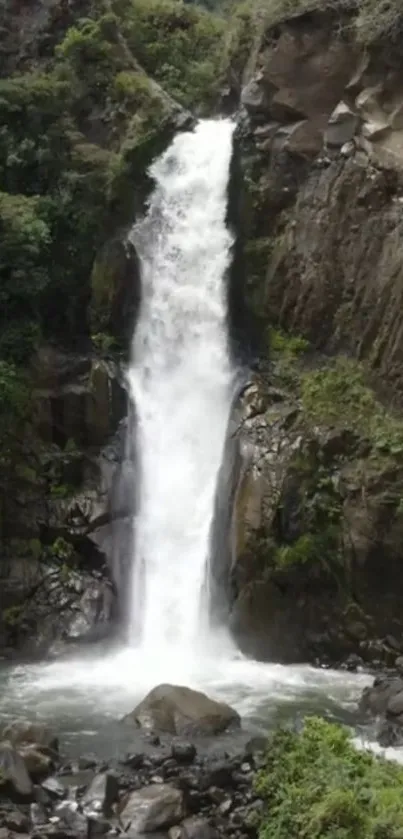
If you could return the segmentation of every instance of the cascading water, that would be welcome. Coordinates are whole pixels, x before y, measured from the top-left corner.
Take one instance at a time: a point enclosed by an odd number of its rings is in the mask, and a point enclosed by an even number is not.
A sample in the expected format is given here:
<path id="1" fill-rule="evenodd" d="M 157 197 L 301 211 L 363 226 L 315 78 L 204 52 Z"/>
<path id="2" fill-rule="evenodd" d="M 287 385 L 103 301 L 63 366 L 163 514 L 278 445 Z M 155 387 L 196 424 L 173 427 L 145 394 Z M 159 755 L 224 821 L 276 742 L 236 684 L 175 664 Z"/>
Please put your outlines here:
<path id="1" fill-rule="evenodd" d="M 232 240 L 225 221 L 233 126 L 229 120 L 202 121 L 193 132 L 178 135 L 168 150 L 150 169 L 156 184 L 147 216 L 131 233 L 142 264 L 142 303 L 134 337 L 129 383 L 136 421 L 129 419 L 128 472 L 121 484 L 126 510 L 133 506 L 135 540 L 130 599 L 130 645 L 107 652 L 102 645 L 68 658 L 9 669 L 0 670 L 0 721 L 20 713 L 56 723 L 74 752 L 82 753 L 85 742 L 110 758 L 117 741 L 126 750 L 127 730 L 115 722 L 157 684 L 166 681 L 198 688 L 233 704 L 244 717 L 245 725 L 270 727 L 277 715 L 292 719 L 304 708 L 344 714 L 355 707 L 361 688 L 370 681 L 369 677 L 302 666 L 289 667 L 255 662 L 240 655 L 224 632 L 209 630 L 208 568 L 213 515 L 217 512 L 214 547 L 219 554 L 225 547 L 219 528 L 229 519 L 230 499 L 221 498 L 221 505 L 214 504 L 218 482 L 226 489 L 226 469 L 220 471 L 231 405 L 237 384 L 228 349 L 226 270 L 229 264 Z M 122 555 L 131 535 L 119 528 Z M 131 458 L 136 447 L 136 504 Z M 122 563 L 122 581 L 127 576 Z"/>
<path id="2" fill-rule="evenodd" d="M 218 474 L 222 458 L 234 386 L 234 372 L 229 355 L 227 332 L 225 273 L 229 263 L 232 238 L 226 224 L 228 174 L 232 151 L 233 124 L 228 120 L 200 122 L 194 131 L 178 135 L 149 172 L 156 183 L 146 218 L 134 227 L 131 236 L 142 263 L 142 303 L 133 341 L 129 384 L 136 415 L 136 426 L 128 431 L 136 436 L 140 479 L 138 509 L 136 515 L 130 622 L 130 635 L 151 658 L 194 656 L 195 644 L 206 641 L 208 596 L 203 596 L 208 579 L 209 542 Z"/>

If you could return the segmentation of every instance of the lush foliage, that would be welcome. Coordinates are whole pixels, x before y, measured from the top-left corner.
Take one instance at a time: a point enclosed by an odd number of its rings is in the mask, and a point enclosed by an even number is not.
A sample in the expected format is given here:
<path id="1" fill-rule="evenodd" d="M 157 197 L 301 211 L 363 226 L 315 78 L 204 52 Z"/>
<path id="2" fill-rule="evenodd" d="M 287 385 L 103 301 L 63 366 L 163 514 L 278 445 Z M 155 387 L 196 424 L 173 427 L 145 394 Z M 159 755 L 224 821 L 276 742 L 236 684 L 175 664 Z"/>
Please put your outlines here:
<path id="1" fill-rule="evenodd" d="M 268 744 L 265 768 L 259 773 L 256 786 L 266 805 L 266 810 L 259 833 L 260 839 L 400 839 L 403 835 L 403 811 L 401 801 L 401 793 L 403 782 L 403 769 L 398 765 L 378 759 L 367 753 L 358 752 L 350 741 L 348 732 L 340 727 L 317 718 L 307 719 L 301 735 L 290 731 L 277 731 Z"/>
<path id="2" fill-rule="evenodd" d="M 132 1 L 118 0 L 115 7 L 122 10 L 124 15 L 123 31 L 129 46 L 141 66 L 181 103 L 192 108 L 214 101 L 220 82 L 219 71 L 222 53 L 225 22 L 222 18 L 213 16 L 192 5 L 184 5 L 173 0 L 138 0 Z"/>
<path id="3" fill-rule="evenodd" d="M 384 408 L 377 399 L 373 390 L 366 384 L 364 368 L 357 362 L 342 357 L 337 359 L 330 365 L 322 369 L 309 372 L 304 374 L 301 381 L 302 403 L 306 415 L 315 421 L 338 427 L 348 427 L 354 429 L 364 437 L 368 437 L 375 451 L 395 456 L 403 456 L 403 421 Z"/>

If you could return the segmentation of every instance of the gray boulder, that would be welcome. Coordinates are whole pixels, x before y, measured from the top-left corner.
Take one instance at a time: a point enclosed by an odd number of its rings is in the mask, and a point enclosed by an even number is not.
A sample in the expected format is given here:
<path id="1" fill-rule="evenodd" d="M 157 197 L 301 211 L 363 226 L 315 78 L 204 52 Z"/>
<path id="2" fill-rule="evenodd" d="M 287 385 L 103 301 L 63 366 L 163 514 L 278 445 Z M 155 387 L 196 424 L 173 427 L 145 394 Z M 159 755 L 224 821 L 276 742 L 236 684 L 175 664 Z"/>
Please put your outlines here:
<path id="1" fill-rule="evenodd" d="M 16 792 L 22 796 L 31 796 L 33 787 L 22 756 L 16 751 L 10 743 L 3 741 L 0 745 L 0 791 L 3 784 L 8 782 Z"/>
<path id="2" fill-rule="evenodd" d="M 129 794 L 120 813 L 120 821 L 125 831 L 130 831 L 130 835 L 153 832 L 170 828 L 182 820 L 184 814 L 183 795 L 181 791 L 169 785 L 157 784 L 140 789 Z"/>
<path id="3" fill-rule="evenodd" d="M 214 700 L 201 692 L 193 690 L 187 687 L 164 684 L 153 689 L 135 709 L 123 719 L 124 723 L 133 723 L 139 727 L 181 736 L 210 736 L 224 731 L 231 726 L 240 727 L 240 717 L 234 709 L 225 703 Z"/>

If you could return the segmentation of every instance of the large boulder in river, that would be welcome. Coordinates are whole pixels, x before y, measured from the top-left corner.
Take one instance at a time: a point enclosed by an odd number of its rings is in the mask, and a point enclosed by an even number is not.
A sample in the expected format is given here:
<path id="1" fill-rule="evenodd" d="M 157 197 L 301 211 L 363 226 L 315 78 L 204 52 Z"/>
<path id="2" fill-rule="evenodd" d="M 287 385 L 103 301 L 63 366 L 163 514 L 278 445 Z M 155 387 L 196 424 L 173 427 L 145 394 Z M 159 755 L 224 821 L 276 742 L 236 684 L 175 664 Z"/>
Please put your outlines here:
<path id="1" fill-rule="evenodd" d="M 203 693 L 187 687 L 163 684 L 153 689 L 135 709 L 124 718 L 124 722 L 135 724 L 139 727 L 181 736 L 207 736 L 216 734 L 224 731 L 231 726 L 240 727 L 240 718 L 237 712 L 227 704 L 212 699 Z"/>

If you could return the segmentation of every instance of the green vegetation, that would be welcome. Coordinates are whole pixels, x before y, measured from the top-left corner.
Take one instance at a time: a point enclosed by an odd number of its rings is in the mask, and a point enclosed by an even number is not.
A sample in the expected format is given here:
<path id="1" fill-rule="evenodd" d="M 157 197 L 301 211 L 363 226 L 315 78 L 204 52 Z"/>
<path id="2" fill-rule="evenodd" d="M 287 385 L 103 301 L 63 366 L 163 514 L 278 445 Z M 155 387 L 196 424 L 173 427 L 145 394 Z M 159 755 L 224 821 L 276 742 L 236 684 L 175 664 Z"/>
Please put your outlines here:
<path id="1" fill-rule="evenodd" d="M 55 469 L 37 461 L 32 450 L 40 444 L 32 440 L 32 409 L 27 378 L 23 374 L 38 347 L 46 341 L 71 348 L 91 343 L 103 355 L 121 346 L 122 335 L 111 335 L 110 313 L 118 284 L 115 276 L 120 264 L 100 273 L 98 256 L 108 241 L 113 241 L 143 208 L 150 185 L 146 168 L 169 140 L 179 108 L 173 99 L 200 112 L 213 107 L 221 84 L 228 27 L 224 19 L 200 7 L 172 0 L 88 0 L 62 14 L 52 8 L 46 29 L 20 51 L 25 55 L 20 64 L 12 34 L 16 24 L 12 7 L 2 14 L 4 70 L 12 66 L 12 73 L 0 80 L 0 439 L 2 473 L 0 479 L 0 527 L 9 518 L 9 501 L 23 488 L 32 493 L 32 483 L 43 481 L 53 499 L 68 497 L 72 482 L 65 478 L 57 457 Z"/>
<path id="2" fill-rule="evenodd" d="M 403 420 L 381 404 L 374 391 L 367 383 L 367 377 L 364 365 L 355 360 L 340 356 L 332 360 L 322 367 L 311 370 L 304 367 L 304 356 L 309 350 L 309 343 L 302 336 L 295 336 L 270 327 L 269 334 L 269 353 L 275 364 L 274 374 L 286 385 L 294 387 L 301 401 L 302 414 L 308 422 L 338 429 L 350 429 L 369 441 L 374 454 L 398 458 L 403 455 Z"/>
<path id="3" fill-rule="evenodd" d="M 301 362 L 305 354 L 309 349 L 309 342 L 301 336 L 295 336 L 278 329 L 270 327 L 267 332 L 267 337 L 269 358 L 275 362 L 274 374 L 284 386 L 295 388 L 298 390 L 301 372 Z"/>
<path id="4" fill-rule="evenodd" d="M 355 361 L 340 357 L 333 361 L 331 365 L 322 369 L 304 373 L 301 379 L 302 406 L 306 416 L 313 421 L 336 427 L 349 427 L 369 440 L 375 452 L 398 457 L 403 455 L 403 422 L 380 404 L 373 390 L 366 384 L 365 371 L 362 365 Z"/>
<path id="5" fill-rule="evenodd" d="M 403 811 L 401 801 L 401 791 L 403 787 L 403 769 L 399 765 L 379 759 L 367 753 L 357 751 L 352 744 L 347 730 L 318 718 L 306 719 L 302 733 L 281 730 L 274 733 L 268 744 L 265 768 L 257 776 L 256 789 L 264 800 L 266 810 L 259 830 L 259 839 L 341 839 L 400 839 L 403 835 Z"/>
<path id="6" fill-rule="evenodd" d="M 309 349 L 309 342 L 301 336 L 291 335 L 277 329 L 270 328 L 269 333 L 270 350 L 274 353 L 280 355 L 288 360 L 293 361 L 295 360 Z"/>
<path id="7" fill-rule="evenodd" d="M 175 98 L 184 105 L 191 108 L 213 103 L 219 89 L 221 61 L 226 24 L 223 18 L 214 16 L 193 5 L 188 5 L 169 0 L 118 0 L 114 5 L 118 14 L 123 14 L 123 24 L 122 29 L 128 45 L 139 64 Z"/>
<path id="8" fill-rule="evenodd" d="M 105 0 L 92 6 L 89 17 L 78 19 L 63 33 L 46 63 L 27 73 L 0 80 L 0 232 L 2 241 L 0 260 L 0 356 L 21 364 L 44 337 L 68 343 L 88 332 L 88 305 L 91 293 L 90 276 L 97 250 L 119 226 L 129 222 L 144 196 L 146 167 L 164 140 L 164 126 L 173 109 L 169 94 L 183 104 L 198 108 L 212 105 L 220 84 L 225 22 L 202 9 L 170 0 Z M 154 81 L 162 84 L 166 94 Z"/>

